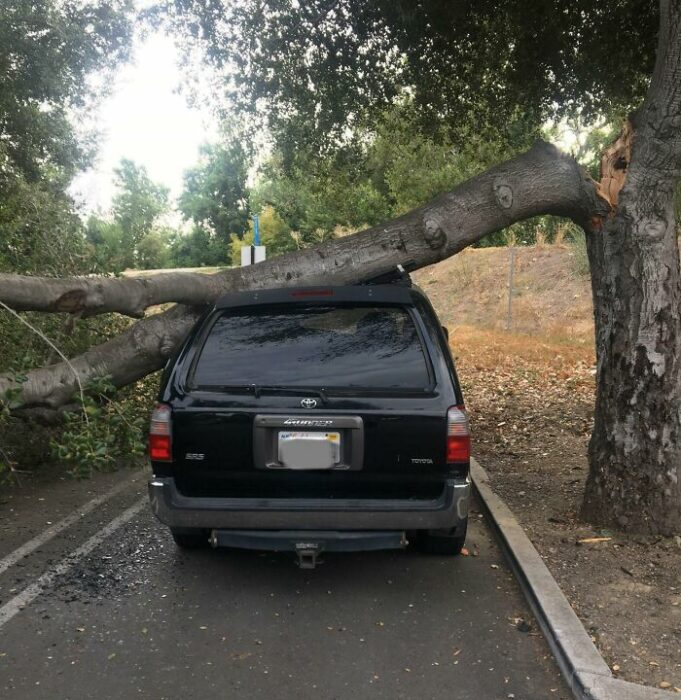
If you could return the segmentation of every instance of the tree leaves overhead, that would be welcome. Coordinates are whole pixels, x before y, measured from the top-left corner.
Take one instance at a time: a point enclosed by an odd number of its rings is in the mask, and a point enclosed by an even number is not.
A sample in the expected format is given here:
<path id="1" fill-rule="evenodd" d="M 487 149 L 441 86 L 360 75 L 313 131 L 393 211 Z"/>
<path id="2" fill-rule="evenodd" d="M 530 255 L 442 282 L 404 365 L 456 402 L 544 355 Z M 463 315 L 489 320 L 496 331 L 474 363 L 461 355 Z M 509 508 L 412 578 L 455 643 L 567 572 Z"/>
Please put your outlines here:
<path id="1" fill-rule="evenodd" d="M 412 95 L 425 132 L 444 124 L 454 131 L 459 120 L 474 117 L 481 125 L 505 122 L 518 106 L 538 124 L 550 116 L 580 112 L 586 119 L 598 113 L 632 109 L 641 98 L 654 62 L 657 10 L 655 0 L 621 0 L 609 3 L 578 0 L 405 0 L 245 0 L 235 4 L 224 0 L 169 0 L 171 21 L 225 75 L 226 97 L 239 111 L 264 114 L 284 151 L 305 143 L 324 148 L 344 140 L 349 127 L 368 122 L 399 96 Z"/>
<path id="2" fill-rule="evenodd" d="M 74 111 L 85 107 L 106 88 L 108 72 L 127 57 L 132 31 L 133 0 L 12 0 L 0 3 L 0 139 L 5 148 L 3 170 L 10 168 L 31 181 L 37 180 L 46 166 L 63 170 L 68 179 L 90 154 L 87 141 L 78 138 L 71 121 Z"/>
<path id="3" fill-rule="evenodd" d="M 88 109 L 108 87 L 112 70 L 126 58 L 132 34 L 133 0 L 3 0 L 0 4 L 0 269 L 36 272 L 80 272 L 88 268 L 84 260 L 82 230 L 67 189 L 75 173 L 87 165 L 93 153 L 92 124 L 88 122 Z"/>

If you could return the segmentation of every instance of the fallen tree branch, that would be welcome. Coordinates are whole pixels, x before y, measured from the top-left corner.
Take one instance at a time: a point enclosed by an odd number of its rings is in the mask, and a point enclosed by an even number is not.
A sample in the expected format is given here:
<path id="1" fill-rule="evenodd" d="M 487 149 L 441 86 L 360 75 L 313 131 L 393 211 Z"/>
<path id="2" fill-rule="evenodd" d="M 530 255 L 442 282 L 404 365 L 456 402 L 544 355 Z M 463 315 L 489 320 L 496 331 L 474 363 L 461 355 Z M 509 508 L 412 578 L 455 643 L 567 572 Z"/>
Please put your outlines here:
<path id="1" fill-rule="evenodd" d="M 168 271 L 147 277 L 96 277 L 56 278 L 0 274 L 0 300 L 17 311 L 67 312 L 88 315 L 117 312 L 134 317 L 143 317 L 146 307 L 173 302 L 192 306 L 209 304 L 226 291 L 292 283 L 325 283 L 331 274 L 336 282 L 351 282 L 362 276 L 368 277 L 411 259 L 419 266 L 430 264 L 457 252 L 489 232 L 503 228 L 512 222 L 540 213 L 560 213 L 574 218 L 582 209 L 579 168 L 572 159 L 559 153 L 554 147 L 540 142 L 531 151 L 465 183 L 458 188 L 395 220 L 339 240 L 332 240 L 313 249 L 294 253 L 264 262 L 255 267 L 229 269 L 214 273 Z M 565 192 L 561 190 L 567 178 L 572 180 Z"/>
<path id="2" fill-rule="evenodd" d="M 25 326 L 47 344 L 58 356 L 62 358 L 63 362 L 71 371 L 79 392 L 81 401 L 81 405 L 84 404 L 84 394 L 83 387 L 78 374 L 68 358 L 62 352 L 45 334 L 23 318 L 13 309 L 0 300 L 0 306 L 15 317 L 19 322 Z M 88 416 L 84 414 L 85 421 L 88 422 Z"/>
<path id="3" fill-rule="evenodd" d="M 162 274 L 144 281 L 149 292 L 144 304 L 156 304 L 180 299 L 191 303 L 194 309 L 182 304 L 139 321 L 127 331 L 71 360 L 80 382 L 84 383 L 95 377 L 109 375 L 115 386 L 124 386 L 160 368 L 201 314 L 196 305 L 211 304 L 225 291 L 290 285 L 343 284 L 357 282 L 388 271 L 400 264 L 419 269 L 453 255 L 488 234 L 503 229 L 515 222 L 542 214 L 552 214 L 569 217 L 581 225 L 607 212 L 607 203 L 598 195 L 595 185 L 572 158 L 560 153 L 555 147 L 539 142 L 531 150 L 477 176 L 419 208 L 385 224 L 305 250 L 274 258 L 258 265 L 228 270 L 211 275 L 184 273 Z M 39 406 L 58 407 L 69 400 L 75 389 L 74 374 L 64 362 L 29 372 L 28 379 L 22 386 L 22 399 L 26 407 Z M 87 308 L 91 314 L 103 309 L 131 312 L 131 308 L 109 298 Z M 46 291 L 31 309 L 54 310 L 52 298 Z M 11 378 L 0 378 L 0 396 L 13 385 Z M 82 279 L 57 281 L 81 290 Z M 139 280 L 111 280 L 134 286 Z M 171 279 L 181 288 L 173 289 Z"/>

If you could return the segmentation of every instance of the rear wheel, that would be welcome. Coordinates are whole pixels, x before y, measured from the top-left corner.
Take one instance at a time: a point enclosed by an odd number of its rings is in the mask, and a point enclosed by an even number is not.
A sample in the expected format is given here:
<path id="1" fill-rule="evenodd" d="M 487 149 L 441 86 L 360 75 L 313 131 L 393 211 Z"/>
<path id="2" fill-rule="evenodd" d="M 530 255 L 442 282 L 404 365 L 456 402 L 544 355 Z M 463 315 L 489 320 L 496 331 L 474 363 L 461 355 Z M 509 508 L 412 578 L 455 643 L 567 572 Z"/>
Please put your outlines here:
<path id="1" fill-rule="evenodd" d="M 467 518 L 457 527 L 448 532 L 446 531 L 420 531 L 416 534 L 415 545 L 419 551 L 428 554 L 453 556 L 460 554 L 465 542 L 467 527 Z"/>
<path id="2" fill-rule="evenodd" d="M 200 549 L 208 546 L 208 536 L 207 532 L 201 529 L 193 529 L 185 528 L 179 529 L 175 528 L 171 528 L 171 534 L 177 546 L 182 549 Z"/>

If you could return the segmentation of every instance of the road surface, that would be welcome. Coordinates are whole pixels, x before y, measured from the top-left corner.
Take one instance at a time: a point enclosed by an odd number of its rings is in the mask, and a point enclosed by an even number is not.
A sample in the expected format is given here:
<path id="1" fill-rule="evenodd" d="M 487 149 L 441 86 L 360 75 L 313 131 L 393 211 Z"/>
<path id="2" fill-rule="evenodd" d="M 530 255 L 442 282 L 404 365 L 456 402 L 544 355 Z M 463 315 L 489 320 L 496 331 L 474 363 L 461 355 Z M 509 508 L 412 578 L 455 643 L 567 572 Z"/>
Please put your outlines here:
<path id="1" fill-rule="evenodd" d="M 231 698 L 240 699 L 437 700 L 541 700 L 571 697 L 483 518 L 474 512 L 468 539 L 469 556 L 453 558 L 429 557 L 408 551 L 327 555 L 317 570 L 298 570 L 289 554 L 228 551 L 181 552 L 149 512 L 145 495 L 146 471 L 99 475 L 92 481 L 76 482 L 44 476 L 42 482 L 0 493 L 0 697 L 4 700 L 56 700 L 152 698 L 156 700 Z"/>

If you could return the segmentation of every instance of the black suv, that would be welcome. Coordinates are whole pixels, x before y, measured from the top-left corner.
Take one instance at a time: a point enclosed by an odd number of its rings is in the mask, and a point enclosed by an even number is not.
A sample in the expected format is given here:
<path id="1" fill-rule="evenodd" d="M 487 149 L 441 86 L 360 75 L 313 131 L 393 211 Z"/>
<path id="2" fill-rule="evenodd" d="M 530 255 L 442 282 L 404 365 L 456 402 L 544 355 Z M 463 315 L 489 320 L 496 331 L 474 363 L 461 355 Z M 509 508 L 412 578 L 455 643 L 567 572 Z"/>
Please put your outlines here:
<path id="1" fill-rule="evenodd" d="M 227 294 L 198 322 L 164 372 L 158 403 L 151 418 L 149 449 L 153 472 L 149 487 L 153 512 L 168 526 L 180 547 L 205 545 L 294 550 L 303 566 L 313 566 L 319 551 L 397 548 L 411 540 L 424 551 L 457 555 L 465 540 L 470 489 L 469 471 L 470 441 L 468 422 L 446 336 L 427 297 L 419 289 L 404 284 L 287 288 Z"/>

